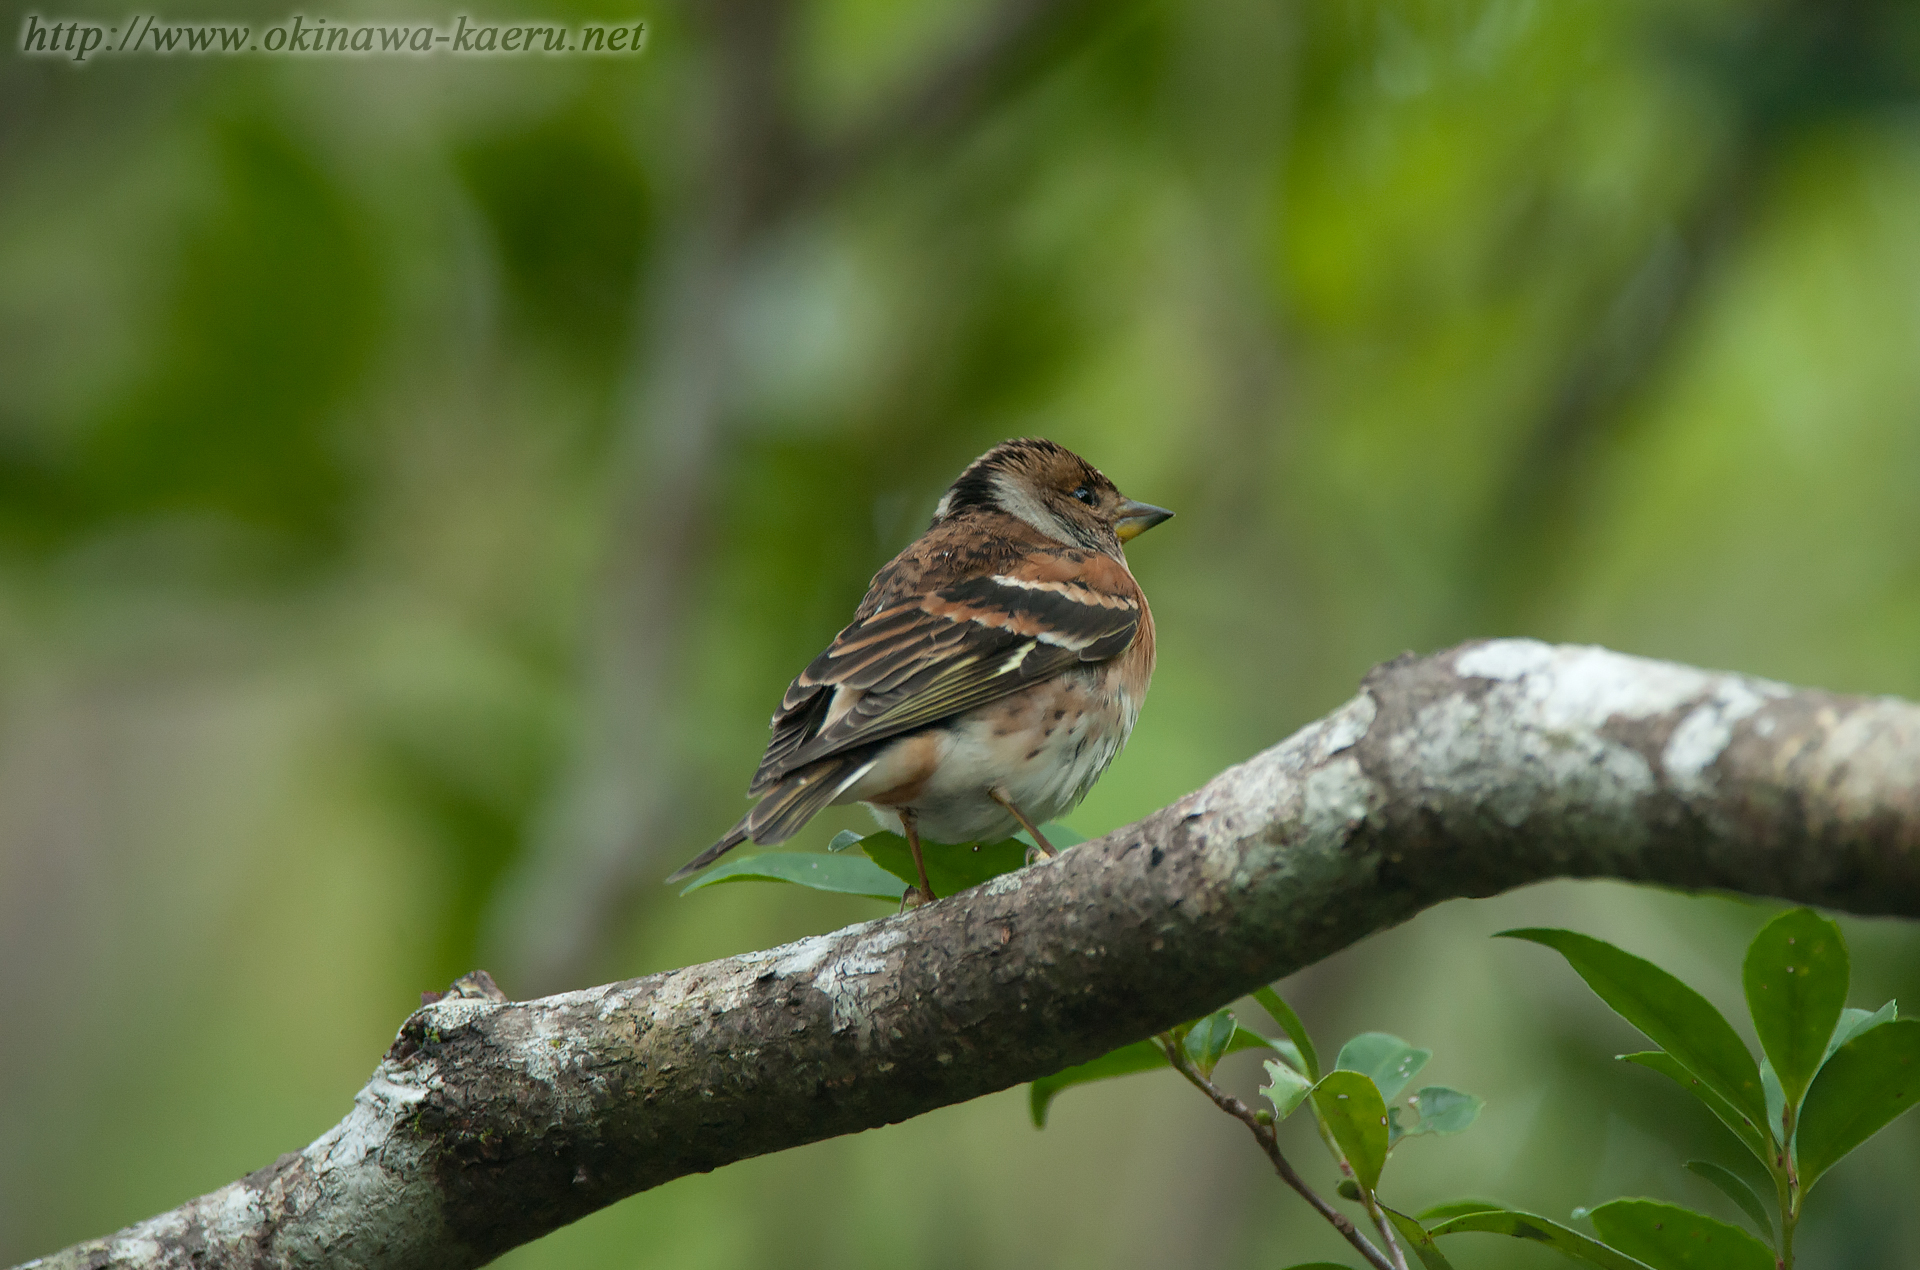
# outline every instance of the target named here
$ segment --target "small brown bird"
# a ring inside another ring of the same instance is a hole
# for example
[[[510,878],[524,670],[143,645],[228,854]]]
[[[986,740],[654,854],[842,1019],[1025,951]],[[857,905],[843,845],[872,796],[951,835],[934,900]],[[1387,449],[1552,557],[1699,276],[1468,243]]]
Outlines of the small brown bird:
[[[1155,658],[1153,622],[1146,598],[1128,568],[1122,544],[1173,515],[1162,508],[1127,500],[1100,471],[1053,441],[1023,439],[1001,443],[968,466],[940,500],[928,530],[876,574],[853,622],[791,683],[772,721],[772,737],[748,793],[760,800],[727,834],[667,880],[684,878],[742,842],[783,843],[825,806],[864,801],[888,824],[896,817],[918,867],[922,900],[932,900],[919,839],[955,843],[997,839],[1023,826],[1047,855],[1056,854],[1037,826],[1078,804],[1126,742],[1147,692]]]

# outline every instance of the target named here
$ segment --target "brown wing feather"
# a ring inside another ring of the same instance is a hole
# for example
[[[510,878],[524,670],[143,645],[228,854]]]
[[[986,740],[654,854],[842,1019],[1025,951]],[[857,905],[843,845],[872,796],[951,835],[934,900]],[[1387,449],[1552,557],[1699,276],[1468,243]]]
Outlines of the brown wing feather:
[[[951,716],[1012,693],[1076,664],[1101,661],[1126,651],[1140,627],[1145,601],[1123,563],[1098,553],[1035,539],[1021,523],[1003,516],[991,535],[961,524],[953,534],[930,533],[877,574],[857,617],[791,684],[773,721],[773,735],[749,794],[763,794],[799,768]]]

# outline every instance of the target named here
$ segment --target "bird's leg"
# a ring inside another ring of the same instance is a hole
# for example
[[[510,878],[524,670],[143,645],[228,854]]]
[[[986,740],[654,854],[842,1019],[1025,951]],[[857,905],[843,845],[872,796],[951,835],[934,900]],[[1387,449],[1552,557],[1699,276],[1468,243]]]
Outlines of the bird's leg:
[[[898,808],[898,813],[920,880],[919,903],[931,902],[936,898],[927,875],[917,828],[917,816],[910,809]]]
[[[991,798],[1009,811],[1034,840],[1035,848],[1046,857],[1051,858],[1057,856],[1058,852],[1034,823],[1003,793],[999,789],[990,787],[987,792]],[[1029,851],[1027,863],[1034,863],[1033,853]]]

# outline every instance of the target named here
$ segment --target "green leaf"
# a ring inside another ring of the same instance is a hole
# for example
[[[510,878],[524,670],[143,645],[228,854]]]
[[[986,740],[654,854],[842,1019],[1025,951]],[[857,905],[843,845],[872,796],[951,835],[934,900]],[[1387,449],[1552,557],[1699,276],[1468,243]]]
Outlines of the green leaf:
[[[1276,1122],[1289,1117],[1309,1095],[1314,1085],[1289,1064],[1268,1060],[1263,1063],[1272,1083],[1260,1088],[1260,1094],[1274,1105]]]
[[[1285,1032],[1296,1048],[1304,1064],[1301,1070],[1312,1080],[1317,1082],[1322,1076],[1316,1051],[1304,1026],[1289,1005],[1270,987],[1264,987],[1251,994]]]
[[[682,896],[716,884],[751,881],[768,881],[792,883],[823,891],[867,896],[898,903],[903,889],[897,878],[868,860],[860,857],[832,856],[814,852],[770,852],[729,858],[692,881],[681,892]]]
[[[1527,1240],[1548,1246],[1570,1257],[1586,1261],[1607,1270],[1656,1270],[1643,1262],[1557,1223],[1534,1214],[1504,1209],[1468,1213],[1448,1219],[1432,1227],[1429,1232],[1436,1238],[1459,1233],[1494,1233]]]
[[[1441,1252],[1431,1236],[1415,1218],[1382,1204],[1380,1208],[1386,1215],[1397,1233],[1420,1261],[1425,1270],[1453,1270],[1451,1264]]]
[[[1667,1076],[1706,1105],[1765,1166],[1771,1170],[1774,1152],[1765,1131],[1760,1124],[1740,1112],[1663,1051],[1648,1051],[1617,1056],[1620,1060],[1651,1069]]]
[[[1289,1062],[1300,1057],[1288,1043],[1259,1034],[1250,1028],[1234,1028],[1232,1041],[1227,1041],[1227,1053],[1235,1055],[1244,1049],[1264,1049],[1281,1056]]]
[[[1441,1086],[1426,1086],[1408,1099],[1420,1118],[1402,1131],[1405,1136],[1435,1135],[1448,1136],[1462,1132],[1474,1122],[1484,1105],[1479,1097]]]
[[[1272,1039],[1244,1027],[1236,1027],[1227,1045],[1226,1053],[1235,1053],[1250,1049],[1260,1049],[1278,1053],[1291,1064],[1299,1057],[1290,1043]]]
[[[1025,866],[1026,845],[1016,839],[1007,839],[992,843],[954,845],[922,842],[922,853],[929,880],[937,896],[946,897]],[[884,832],[861,838],[860,847],[874,863],[910,886],[918,887],[918,876],[908,844],[899,834]]]
[[[1358,1185],[1370,1192],[1375,1189],[1388,1152],[1388,1130],[1385,1103],[1372,1078],[1352,1070],[1335,1070],[1315,1084],[1311,1096],[1323,1122],[1348,1161]]]
[[[1420,1211],[1416,1216],[1423,1222],[1440,1222],[1470,1213],[1510,1211],[1506,1205],[1493,1201],[1471,1198],[1463,1198],[1434,1205]]]
[[[1062,1091],[1073,1086],[1168,1067],[1165,1054],[1157,1041],[1148,1038],[1031,1083],[1029,1093],[1029,1113],[1036,1128],[1043,1128],[1051,1101]],[[1231,1053],[1249,1049],[1275,1050],[1278,1045],[1262,1035],[1243,1028],[1236,1028],[1227,1044],[1226,1052]]]
[[[851,847],[859,844],[864,836],[849,830],[842,830],[831,839],[827,846],[827,850],[832,853],[840,853]]]
[[[1858,1035],[1872,1028],[1893,1020],[1897,1013],[1897,1003],[1891,1000],[1874,1012],[1851,1008],[1844,1010],[1828,1043],[1822,1062],[1841,1046]]]
[[[1773,1224],[1766,1206],[1748,1183],[1729,1169],[1709,1161],[1696,1160],[1685,1163],[1685,1168],[1715,1186],[1749,1217],[1765,1238],[1771,1242],[1773,1236]]]
[[[1272,1038],[1263,1038],[1267,1047],[1279,1054],[1296,1072],[1304,1074],[1306,1069],[1305,1062],[1297,1047],[1292,1041]]]
[[[1233,1015],[1229,1010],[1223,1009],[1192,1023],[1184,1039],[1187,1055],[1204,1076],[1210,1078],[1221,1057],[1225,1054],[1237,1030]]]
[[[1306,1263],[1298,1263],[1286,1270],[1351,1270],[1345,1264],[1322,1261]]]
[[[1821,1068],[1841,1046],[1855,1037],[1895,1019],[1897,1003],[1891,1000],[1874,1013],[1850,1008],[1842,1010],[1824,1050],[1821,1060]],[[1775,1142],[1786,1138],[1784,1115],[1787,1104],[1787,1095],[1768,1058],[1759,1063],[1767,1112],[1767,1128]],[[1797,1144],[1797,1126],[1794,1138]]]
[[[1596,1207],[1588,1215],[1598,1233],[1610,1246],[1661,1270],[1775,1270],[1775,1258],[1771,1249],[1746,1231],[1675,1205],[1644,1199],[1618,1199]]]
[[[1662,969],[1605,942],[1570,931],[1538,928],[1502,932],[1502,937],[1526,939],[1558,950],[1601,999],[1745,1116],[1759,1122],[1765,1118],[1765,1105],[1758,1068],[1750,1052],[1729,1024],[1704,997]]]
[[[1359,1072],[1370,1076],[1384,1100],[1392,1101],[1431,1058],[1431,1051],[1414,1047],[1399,1038],[1379,1032],[1357,1034],[1342,1047],[1335,1062],[1335,1069]]]
[[[1742,970],[1745,995],[1761,1045],[1782,1086],[1787,1104],[1797,1108],[1821,1063],[1845,1004],[1850,976],[1849,954],[1838,925],[1804,907],[1781,914],[1761,929],[1749,947]]]
[[[1786,1095],[1769,1059],[1762,1058],[1759,1066],[1766,1111],[1766,1129],[1775,1142],[1784,1142],[1787,1138],[1785,1114],[1787,1105]]]
[[[1819,1072],[1807,1094],[1798,1125],[1796,1154],[1802,1191],[1807,1193],[1828,1169],[1920,1099],[1920,1019],[1899,1019],[1863,1031],[1837,1049]]]
[[[1033,1082],[1030,1086],[1030,1115],[1036,1128],[1043,1128],[1050,1103],[1062,1090],[1073,1086],[1169,1066],[1165,1052],[1155,1040],[1143,1040]]]
[[[1336,1193],[1343,1198],[1358,1203],[1364,1202],[1362,1194],[1356,1182],[1350,1178],[1344,1178],[1336,1183]]]

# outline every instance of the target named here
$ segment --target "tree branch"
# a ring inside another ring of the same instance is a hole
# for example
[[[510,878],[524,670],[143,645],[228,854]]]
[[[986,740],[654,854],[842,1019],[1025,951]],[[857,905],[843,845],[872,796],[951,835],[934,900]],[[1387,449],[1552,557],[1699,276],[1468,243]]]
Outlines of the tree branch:
[[[1046,1075],[1196,1016],[1447,898],[1488,895],[1548,877],[1604,877],[1788,898],[1863,913],[1920,914],[1920,705],[1807,690],[1590,649],[1503,639],[1379,667],[1349,704],[1154,815],[1048,861],[929,906],[758,953],[519,1004],[458,995],[412,1015],[344,1121],[304,1151],[120,1234],[28,1264],[44,1267],[471,1267],[629,1194],[752,1156],[878,1126]]]

